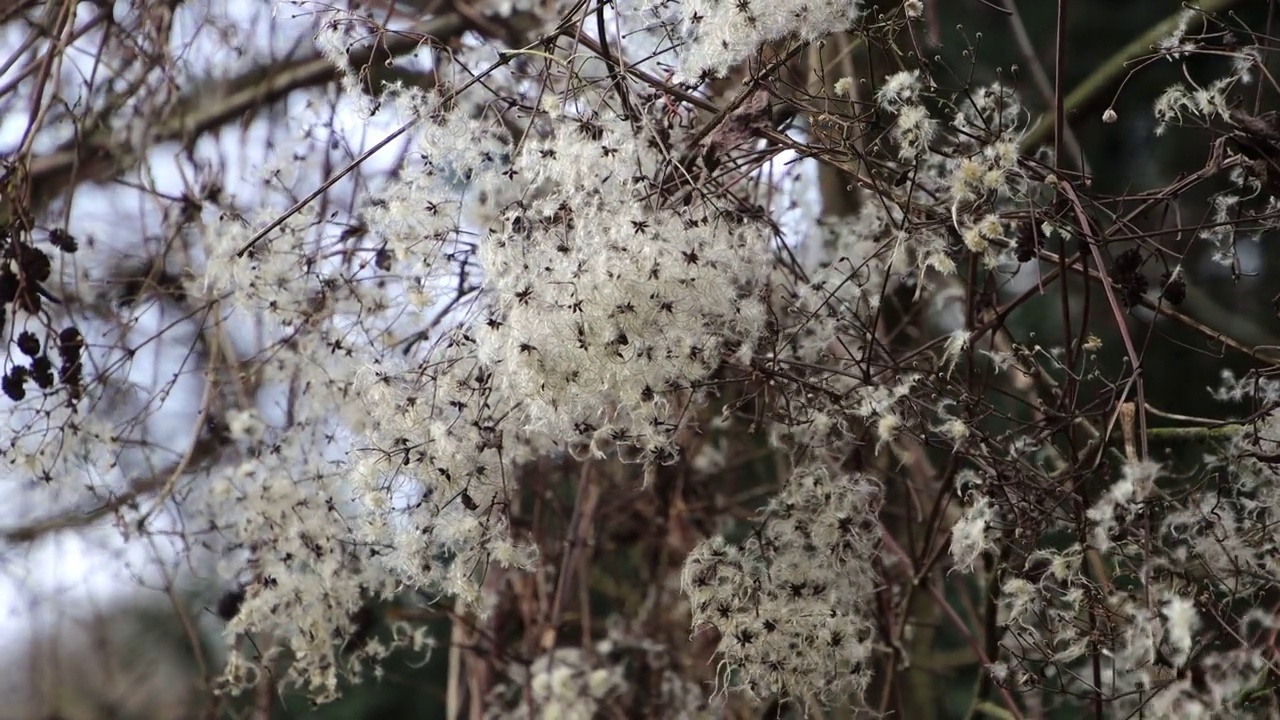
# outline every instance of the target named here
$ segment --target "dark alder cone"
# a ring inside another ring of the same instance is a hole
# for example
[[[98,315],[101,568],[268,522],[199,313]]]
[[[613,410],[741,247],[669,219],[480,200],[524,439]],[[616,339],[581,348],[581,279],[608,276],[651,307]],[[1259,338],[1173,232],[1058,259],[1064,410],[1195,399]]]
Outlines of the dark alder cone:
[[[1036,256],[1039,249],[1039,242],[1031,223],[1026,223],[1020,229],[1017,235],[1014,250],[1015,257],[1019,263],[1025,263],[1033,260]]]
[[[1138,304],[1149,286],[1149,282],[1141,271],[1143,259],[1140,249],[1132,248],[1120,254],[1114,261],[1110,274],[1112,280],[1120,291],[1121,299],[1126,307],[1132,307]]]
[[[27,378],[28,372],[27,368],[23,366],[14,366],[8,371],[0,381],[0,390],[3,390],[4,394],[15,402],[23,400],[26,396],[25,383]]]
[[[32,378],[42,390],[47,390],[51,389],[56,379],[53,370],[53,365],[47,353],[33,359],[30,364],[30,373]]]
[[[29,357],[34,357],[39,354],[41,345],[37,337],[31,331],[24,331],[19,334],[16,343],[18,349],[25,355]]]
[[[83,337],[77,328],[73,327],[68,327],[59,332],[59,351],[65,361],[71,360],[78,361],[83,347]]]
[[[19,282],[17,276],[9,269],[7,268],[0,272],[0,303],[6,304],[11,303],[16,299],[19,288]]]
[[[81,358],[84,342],[83,337],[76,327],[68,327],[59,332],[59,354],[61,358],[61,364],[59,370],[59,380],[67,387],[71,400],[78,400],[82,394],[83,372]]]
[[[52,264],[48,255],[41,250],[24,244],[18,244],[14,246],[16,250],[16,256],[20,270],[27,282],[42,283],[48,280],[52,273]]]
[[[63,252],[68,254],[75,253],[78,249],[78,241],[64,229],[60,228],[55,228],[50,233],[48,239],[50,243]]]
[[[224,593],[219,599],[215,608],[215,612],[219,618],[225,621],[230,621],[238,614],[246,596],[244,588],[238,588]]]
[[[1162,299],[1174,306],[1179,305],[1185,300],[1187,292],[1186,281],[1181,277],[1174,277],[1171,271],[1166,271],[1162,277]]]
[[[1113,272],[1119,274],[1129,274],[1138,271],[1142,264],[1142,259],[1141,252],[1136,248],[1132,248],[1123,252],[1115,259]]]

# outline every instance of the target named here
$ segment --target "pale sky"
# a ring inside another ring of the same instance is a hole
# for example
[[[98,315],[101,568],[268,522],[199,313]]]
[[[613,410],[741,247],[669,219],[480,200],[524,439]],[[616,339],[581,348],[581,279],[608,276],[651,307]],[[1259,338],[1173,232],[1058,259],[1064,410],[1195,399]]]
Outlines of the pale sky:
[[[0,643],[10,648],[32,628],[66,625],[72,616],[84,616],[122,596],[138,592],[140,581],[156,587],[162,579],[150,558],[174,555],[162,540],[125,542],[118,528],[103,523],[89,531],[58,533],[33,544],[0,548]],[[312,112],[318,124],[308,132],[304,124],[308,116],[307,99],[323,97],[321,92],[298,92],[286,102],[288,126],[262,116],[243,126],[235,123],[197,143],[195,156],[224,180],[227,194],[247,205],[264,202],[260,174],[271,162],[287,166],[295,152],[308,159],[295,185],[297,192],[310,192],[323,180],[322,159],[330,153],[338,168],[398,126],[389,109],[368,121],[340,112],[337,128],[343,142],[332,152],[323,122],[324,105]],[[296,46],[305,54],[314,53],[312,15],[296,5],[282,5],[273,13],[270,3],[256,0],[203,0],[179,4],[171,45],[179,67],[193,77],[230,77]],[[193,435],[203,378],[184,365],[191,332],[153,306],[134,313],[130,340],[141,345],[127,378],[151,413],[145,430],[158,455],[183,452]],[[81,251],[70,259],[92,269],[95,258],[138,253],[138,239],[161,230],[160,206],[148,193],[121,185],[99,186],[85,183],[77,188],[65,228],[81,240]],[[28,477],[0,474],[0,531],[74,507],[88,507],[80,487],[42,488]],[[176,196],[198,172],[173,144],[150,148],[142,172],[130,176],[142,184]],[[67,53],[68,63],[61,74],[63,98],[72,103],[83,84],[79,78],[90,71],[95,37],[89,34]],[[0,154],[13,152],[27,127],[27,107],[0,115]],[[403,140],[373,157],[363,172],[376,174],[389,168],[403,146]],[[14,26],[0,30],[0,57],[7,57],[25,38]],[[36,140],[37,153],[65,141],[69,130],[49,127]],[[11,414],[11,401],[0,396],[0,422]],[[83,239],[93,237],[99,245],[96,252],[89,251]],[[161,342],[141,343],[156,333],[163,333]],[[242,46],[242,52],[229,51],[229,38]],[[18,64],[0,79],[3,84],[22,66]],[[236,39],[219,32],[219,28],[235,28]],[[277,196],[272,204],[282,209],[290,203]],[[86,19],[92,11],[88,3],[80,6]],[[252,345],[251,336],[232,341]],[[120,1],[117,15],[130,5]],[[211,15],[217,18],[213,23],[200,22]],[[352,192],[349,184],[336,192]]]

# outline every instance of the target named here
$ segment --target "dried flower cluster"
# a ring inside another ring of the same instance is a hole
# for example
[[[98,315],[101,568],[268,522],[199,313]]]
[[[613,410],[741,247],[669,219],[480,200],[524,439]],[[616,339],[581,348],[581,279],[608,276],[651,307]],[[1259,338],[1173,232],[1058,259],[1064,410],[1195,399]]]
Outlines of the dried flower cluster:
[[[562,647],[536,658],[507,682],[496,686],[486,701],[485,717],[499,720],[529,718],[560,718],[589,720],[596,717],[629,714],[678,720],[712,720],[723,717],[723,703],[710,699],[702,688],[689,682],[671,663],[671,649],[647,639],[632,636],[615,626],[606,638],[598,641],[586,652],[578,648]]]
[[[866,669],[871,633],[865,604],[876,584],[871,562],[877,551],[879,489],[873,478],[849,475],[833,477],[825,467],[798,467],[766,510],[760,529],[736,545],[716,536],[693,550],[685,563],[682,584],[692,603],[694,628],[708,626],[719,632],[721,660],[734,684],[761,698],[787,692],[802,698],[828,700],[841,693],[861,693],[869,679]]]
[[[13,226],[0,241],[0,325],[10,346],[3,377],[12,469],[33,480],[29,497],[73,510],[6,533],[8,543],[109,516],[130,534],[174,538],[185,573],[220,587],[210,609],[226,642],[218,691],[301,689],[320,702],[338,697],[348,677],[381,676],[392,657],[429,655],[441,643],[420,619],[438,614],[452,622],[450,699],[487,718],[728,717],[737,702],[759,712],[844,705],[911,718],[944,704],[920,690],[949,672],[965,681],[970,716],[1049,717],[1054,711],[1167,718],[1268,716],[1280,624],[1280,361],[1185,316],[1196,303],[1194,243],[1235,271],[1242,243],[1280,229],[1280,125],[1273,114],[1244,110],[1239,88],[1263,83],[1261,43],[1210,52],[1186,9],[1154,51],[1174,63],[1201,53],[1229,56],[1221,79],[1173,86],[1154,100],[1153,128],[1201,125],[1218,136],[1206,168],[1161,190],[1123,198],[1096,191],[1066,153],[1076,138],[1001,80],[953,87],[940,68],[897,46],[935,18],[933,5],[911,0],[866,13],[858,0],[650,0],[599,4],[517,1],[461,4],[402,32],[344,10],[322,13],[313,44],[339,90],[295,104],[287,121],[305,127],[291,164],[283,149],[260,169],[260,197],[245,201],[206,176],[174,196],[160,221],[171,237],[142,264],[65,229],[48,232],[49,254]],[[1220,381],[1221,421],[1168,429],[1148,392],[1153,348],[1174,322],[1264,366]],[[400,154],[383,173],[333,173],[338,118],[381,129]],[[1187,189],[1215,179],[1199,226],[1180,226]],[[881,43],[895,66],[865,65],[854,43]],[[1154,446],[1170,437],[1195,449],[1162,455]],[[1110,107],[1100,117],[1109,129],[1129,120]]]

